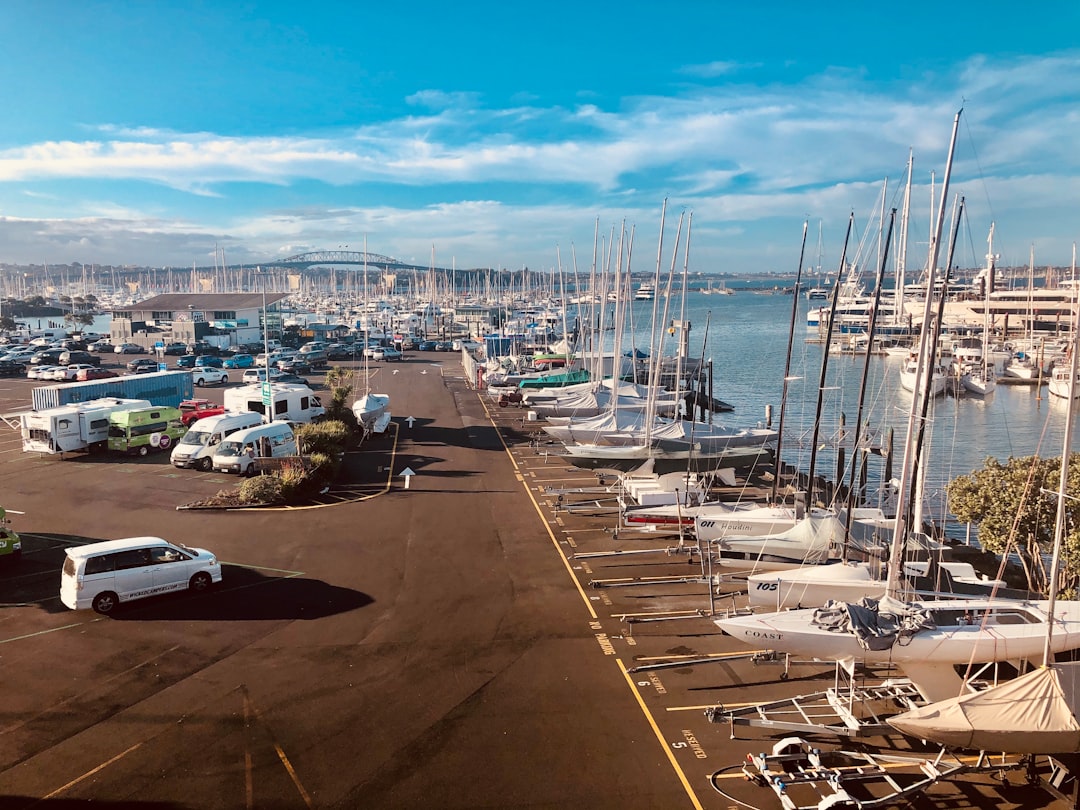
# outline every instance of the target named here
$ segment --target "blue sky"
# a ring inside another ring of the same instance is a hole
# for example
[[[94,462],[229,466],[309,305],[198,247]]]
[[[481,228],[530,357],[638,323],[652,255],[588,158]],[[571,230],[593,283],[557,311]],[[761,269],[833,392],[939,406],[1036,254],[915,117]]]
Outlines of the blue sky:
[[[661,206],[668,199],[668,247],[680,212],[694,213],[689,267],[706,272],[794,271],[805,218],[812,223],[807,262],[823,264],[835,268],[849,212],[855,211],[862,261],[869,264],[885,177],[887,206],[899,206],[909,147],[915,157],[909,266],[925,262],[932,174],[941,179],[954,113],[964,106],[951,191],[965,195],[968,215],[957,258],[962,265],[982,265],[991,220],[1001,264],[1026,265],[1033,245],[1037,264],[1067,265],[1080,228],[1080,3],[1050,0],[1029,13],[1013,2],[872,4],[861,3],[429,2],[74,2],[7,0],[0,24],[3,124],[0,128],[0,262],[132,264],[186,267],[211,264],[219,247],[229,263],[255,264],[315,249],[361,248],[420,264],[466,267],[553,268],[557,262],[588,269],[597,225],[604,241],[624,223],[635,230],[634,270],[654,268]]]

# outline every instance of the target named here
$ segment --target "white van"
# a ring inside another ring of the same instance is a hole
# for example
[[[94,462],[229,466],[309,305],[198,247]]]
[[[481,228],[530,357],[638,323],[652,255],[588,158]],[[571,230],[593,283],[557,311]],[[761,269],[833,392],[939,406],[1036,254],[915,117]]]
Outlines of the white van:
[[[222,580],[221,567],[215,555],[203,549],[192,548],[155,537],[133,537],[68,548],[63,566],[60,589],[61,603],[73,610],[89,608],[103,614],[109,613],[120,603],[178,590],[203,591]]]
[[[173,448],[170,459],[171,463],[177,468],[194,468],[205,471],[211,470],[213,465],[213,455],[221,441],[235,432],[260,425],[263,417],[256,413],[243,412],[220,414],[203,418],[193,422],[188,431]]]
[[[297,445],[293,431],[290,425],[284,422],[273,422],[236,432],[220,443],[214,453],[212,464],[215,471],[245,475],[254,475],[256,468],[255,458],[277,458],[297,455]]]

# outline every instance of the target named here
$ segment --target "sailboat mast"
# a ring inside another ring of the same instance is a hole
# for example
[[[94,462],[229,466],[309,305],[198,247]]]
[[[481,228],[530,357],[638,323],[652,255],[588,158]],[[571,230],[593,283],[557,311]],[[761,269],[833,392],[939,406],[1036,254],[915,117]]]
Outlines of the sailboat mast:
[[[808,227],[808,220],[804,220],[798,268],[793,293],[792,315],[789,327],[789,336],[782,389],[775,455],[775,472],[772,485],[771,500],[773,504],[778,503],[780,482],[783,466],[781,452],[784,421],[788,388],[790,380],[791,358],[795,324],[799,303],[800,285],[803,267]]]
[[[1047,630],[1045,642],[1043,665],[1048,666],[1052,661],[1052,639],[1057,588],[1061,559],[1061,550],[1064,540],[1066,508],[1065,502],[1069,471],[1071,436],[1073,424],[1074,394],[1078,370],[1078,356],[1080,349],[1077,336],[1080,329],[1080,303],[1077,299],[1076,276],[1076,247],[1074,242],[1072,254],[1071,279],[1074,283],[1073,312],[1073,330],[1070,351],[1070,374],[1066,394],[1063,447],[1058,490],[1054,541],[1049,576],[1049,600],[1047,610]]]
[[[955,116],[950,142],[941,199],[938,209],[934,233],[931,239],[923,319],[920,337],[920,348],[916,365],[916,393],[921,383],[929,390],[930,382],[927,374],[930,348],[927,337],[932,317],[933,283],[940,246],[940,239],[944,223],[945,207],[950,179],[961,110]],[[918,397],[913,395],[905,437],[905,447],[896,502],[897,506],[886,591],[886,596],[895,598],[899,589],[902,550],[909,527],[905,507],[916,448],[914,444],[916,421],[918,411]]]
[[[813,508],[813,501],[815,482],[817,450],[829,353],[838,305],[840,285],[833,286],[829,320],[827,327],[817,393],[816,406],[811,446],[811,453],[808,472],[808,480],[806,494],[806,505],[808,509]],[[854,216],[853,212],[849,216],[849,222],[842,255],[841,262],[846,261],[846,255]]]

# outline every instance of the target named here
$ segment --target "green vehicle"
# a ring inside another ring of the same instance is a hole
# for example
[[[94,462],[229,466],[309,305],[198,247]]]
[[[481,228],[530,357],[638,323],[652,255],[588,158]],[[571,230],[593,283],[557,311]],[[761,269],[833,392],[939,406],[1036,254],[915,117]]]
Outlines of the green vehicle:
[[[0,506],[0,562],[18,562],[21,557],[21,541],[19,535],[10,528],[10,520],[7,516],[7,511]]]
[[[151,407],[120,411],[109,415],[108,446],[110,450],[143,456],[152,451],[168,451],[188,430],[183,423],[181,411],[177,408],[152,406]]]

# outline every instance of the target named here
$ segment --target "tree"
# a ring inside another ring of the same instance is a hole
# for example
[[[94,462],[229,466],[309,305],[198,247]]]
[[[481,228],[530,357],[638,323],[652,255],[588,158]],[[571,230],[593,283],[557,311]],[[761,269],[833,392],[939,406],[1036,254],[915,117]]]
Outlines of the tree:
[[[330,401],[325,404],[327,420],[342,421],[351,432],[359,428],[356,418],[349,405],[349,399],[353,391],[353,385],[348,382],[351,372],[347,369],[335,366],[329,369],[326,374],[325,382],[330,392]]]
[[[17,324],[14,318],[8,315],[0,316],[0,330],[16,330]]]
[[[65,322],[82,326],[89,326],[93,324],[94,318],[92,314],[85,312],[73,313],[69,312],[64,315]]]
[[[1048,568],[1043,563],[1043,555],[1051,550],[1055,532],[1061,459],[1030,457],[1009,458],[1004,465],[994,458],[987,458],[982,469],[955,479],[947,485],[950,510],[960,521],[978,523],[980,544],[987,550],[999,555],[1013,553],[1018,555],[1027,577],[1029,590],[1049,593]],[[1074,598],[1080,584],[1080,500],[1065,498],[1065,533],[1063,538],[1061,574],[1058,584],[1058,594],[1064,598]],[[1080,492],[1080,454],[1072,454],[1069,461],[1067,493]]]

